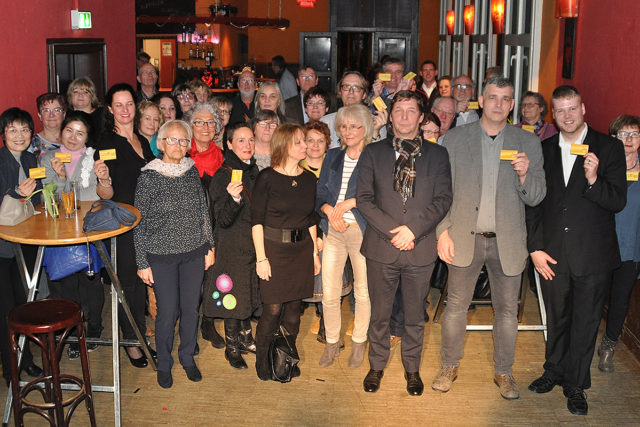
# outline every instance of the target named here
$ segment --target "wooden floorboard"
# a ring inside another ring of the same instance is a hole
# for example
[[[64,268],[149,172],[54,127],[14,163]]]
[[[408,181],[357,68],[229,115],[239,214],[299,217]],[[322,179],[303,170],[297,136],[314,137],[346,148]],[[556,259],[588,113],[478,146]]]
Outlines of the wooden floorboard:
[[[521,390],[521,399],[509,402],[501,398],[493,381],[493,345],[491,332],[467,332],[458,378],[450,392],[443,394],[430,390],[430,383],[439,368],[441,326],[432,322],[426,323],[421,373],[426,389],[422,397],[411,397],[406,393],[399,347],[393,350],[379,392],[372,394],[362,391],[362,381],[369,368],[367,361],[357,370],[346,367],[352,341],[346,338],[346,347],[332,366],[322,369],[317,364],[324,347],[309,330],[315,319],[314,309],[308,308],[302,319],[299,346],[302,376],[287,384],[259,381],[255,373],[253,354],[245,357],[251,369],[240,371],[232,369],[224,358],[224,351],[215,349],[200,339],[201,353],[196,359],[204,377],[201,383],[189,382],[178,362],[175,345],[174,386],[168,390],[161,389],[151,368],[138,369],[132,368],[122,350],[122,420],[124,426],[249,426],[260,425],[297,426],[448,425],[561,425],[565,424],[610,425],[640,424],[640,364],[623,345],[616,349],[614,374],[604,374],[597,370],[597,358],[592,365],[592,388],[588,390],[589,416],[581,417],[571,415],[566,408],[566,401],[559,387],[544,396],[528,392],[527,385],[541,374],[544,355],[544,340],[541,332],[519,332],[513,372]],[[89,354],[94,384],[111,384],[110,347]],[[113,425],[113,402],[111,393],[95,393],[95,405],[100,426]],[[540,322],[535,297],[529,293],[523,323],[534,324]],[[491,307],[480,307],[469,313],[469,323],[491,323]],[[83,406],[77,409],[71,425],[84,426],[89,422]],[[79,373],[79,361],[69,361],[63,355],[62,370]],[[352,319],[347,301],[343,305],[343,331]],[[431,292],[432,304],[429,311],[432,315],[439,291]],[[32,416],[27,419],[27,425],[46,425]],[[109,311],[108,297],[104,312],[107,319]],[[0,392],[6,396],[6,388],[2,382]]]

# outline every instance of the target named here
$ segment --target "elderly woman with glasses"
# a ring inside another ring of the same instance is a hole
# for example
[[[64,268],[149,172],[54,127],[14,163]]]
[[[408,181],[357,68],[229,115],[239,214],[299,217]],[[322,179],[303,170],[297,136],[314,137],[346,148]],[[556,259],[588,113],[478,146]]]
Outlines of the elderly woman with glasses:
[[[135,205],[141,212],[141,222],[134,230],[134,236],[137,273],[144,283],[155,288],[158,312],[156,317],[157,381],[162,388],[170,388],[173,383],[171,371],[173,363],[172,352],[176,320],[180,317],[178,357],[188,379],[195,382],[201,381],[202,375],[194,360],[194,354],[197,341],[198,309],[204,272],[214,263],[214,241],[207,202],[193,159],[185,157],[191,143],[191,127],[183,121],[175,120],[162,125],[158,133],[158,140],[164,154],[162,160],[156,159],[144,166],[138,179],[135,196]]]
[[[250,122],[250,124],[255,136],[255,152],[254,156],[259,170],[262,170],[270,166],[271,162],[271,147],[270,143],[274,132],[280,123],[278,116],[274,111],[268,110],[261,110]]]
[[[60,147],[61,125],[65,117],[67,106],[65,99],[61,94],[53,92],[50,92],[39,95],[36,101],[38,110],[38,114],[43,126],[43,130],[34,136],[32,141],[30,150],[35,154],[39,164],[42,163],[42,158],[46,152],[56,150]]]
[[[195,161],[195,166],[199,173],[206,191],[208,187],[211,179],[223,162],[223,157],[221,149],[214,142],[219,133],[223,132],[221,121],[214,107],[208,103],[196,103],[185,117],[192,127],[193,138],[191,146],[188,152],[189,156]]]
[[[320,228],[323,234],[323,249],[322,262],[324,267],[322,276],[323,288],[323,311],[326,334],[326,346],[318,364],[322,367],[330,366],[341,350],[342,342],[340,337],[341,321],[340,301],[343,282],[343,273],[347,259],[351,261],[354,277],[355,316],[352,337],[353,344],[348,366],[352,368],[358,368],[363,361],[371,310],[367,282],[365,257],[360,253],[366,222],[358,210],[355,197],[359,170],[359,158],[365,146],[372,141],[374,129],[372,117],[369,109],[363,105],[357,104],[341,108],[336,115],[336,129],[341,138],[342,147],[329,150],[324,160],[317,188],[316,210],[321,216]]]
[[[264,81],[256,93],[254,107],[255,108],[254,117],[258,115],[261,111],[268,110],[274,111],[278,116],[280,124],[286,122],[285,109],[285,102],[281,90],[277,83],[269,81]]]
[[[514,126],[530,131],[538,136],[541,141],[546,139],[558,133],[558,131],[554,124],[546,122],[544,118],[548,111],[548,107],[546,102],[542,95],[536,92],[528,91],[523,94],[520,106],[520,110],[522,117],[522,121]]]
[[[629,307],[632,292],[635,286],[640,270],[640,184],[637,179],[640,169],[639,153],[640,145],[640,117],[629,115],[620,115],[613,120],[609,129],[609,133],[624,145],[627,173],[627,202],[625,208],[615,215],[616,229],[622,263],[613,273],[609,304],[607,313],[605,333],[598,349],[599,361],[598,367],[600,371],[609,373],[614,371],[613,357],[615,347],[621,336],[624,323]]]
[[[303,98],[306,113],[308,117],[308,122],[319,121],[322,117],[326,115],[329,110],[330,102],[329,94],[323,89],[317,86],[316,86],[309,89],[305,94]]]
[[[190,85],[186,83],[184,83],[176,86],[172,92],[173,97],[178,100],[182,114],[185,114],[191,110],[196,102],[196,97]]]

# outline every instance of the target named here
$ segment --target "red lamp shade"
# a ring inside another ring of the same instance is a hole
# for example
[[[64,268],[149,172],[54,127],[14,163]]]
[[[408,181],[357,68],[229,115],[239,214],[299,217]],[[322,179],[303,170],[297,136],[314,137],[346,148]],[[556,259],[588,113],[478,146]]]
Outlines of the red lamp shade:
[[[298,3],[300,7],[309,7],[313,8],[316,0],[297,0],[297,4]]]
[[[449,35],[453,35],[454,33],[455,18],[455,14],[454,10],[448,10],[446,16],[446,23],[448,34]]]
[[[493,30],[493,34],[504,34],[505,18],[505,0],[491,0],[491,15]]]
[[[474,30],[474,17],[475,13],[474,6],[472,5],[467,5],[464,9],[464,22],[465,32],[468,36],[469,35],[473,34]]]
[[[556,9],[556,18],[578,18],[579,0],[557,0]]]

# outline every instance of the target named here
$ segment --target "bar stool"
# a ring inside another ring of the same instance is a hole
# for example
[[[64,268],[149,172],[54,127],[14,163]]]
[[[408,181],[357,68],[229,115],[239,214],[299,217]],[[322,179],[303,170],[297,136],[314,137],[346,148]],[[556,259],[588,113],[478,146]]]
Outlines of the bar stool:
[[[14,419],[16,425],[24,425],[23,417],[27,413],[34,413],[43,417],[53,426],[68,426],[74,411],[81,401],[85,401],[92,427],[96,425],[82,313],[80,305],[72,301],[63,299],[46,299],[20,305],[12,310],[8,315]],[[32,380],[20,389],[18,374],[18,337],[21,333],[40,346],[42,353],[44,376]],[[82,379],[69,374],[61,374],[59,364],[66,339],[75,326],[77,332],[81,355]],[[65,399],[62,394],[62,383],[78,386],[79,390],[72,396]],[[36,389],[42,396],[45,403],[39,403],[28,399],[28,395]],[[56,344],[56,333],[60,333],[60,340]],[[69,407],[66,417],[64,410]]]

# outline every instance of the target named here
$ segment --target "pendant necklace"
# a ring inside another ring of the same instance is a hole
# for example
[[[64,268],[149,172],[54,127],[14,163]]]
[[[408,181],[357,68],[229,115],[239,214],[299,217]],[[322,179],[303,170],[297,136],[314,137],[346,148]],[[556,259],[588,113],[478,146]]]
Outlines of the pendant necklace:
[[[283,165],[282,168],[283,172],[284,170],[285,175],[292,177],[291,186],[293,187],[297,187],[298,185],[298,184],[295,178],[293,178],[294,175],[286,171],[286,170]],[[298,167],[296,164],[294,171],[297,171]]]

